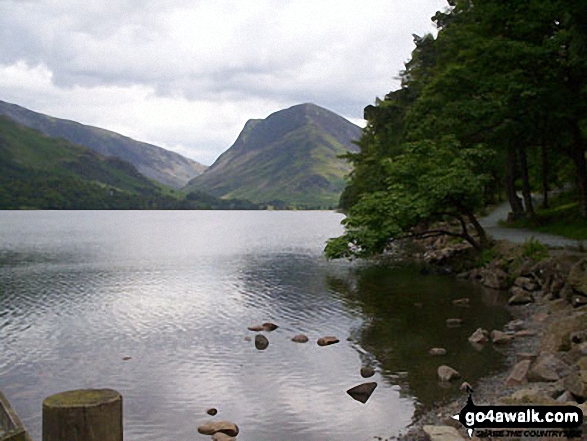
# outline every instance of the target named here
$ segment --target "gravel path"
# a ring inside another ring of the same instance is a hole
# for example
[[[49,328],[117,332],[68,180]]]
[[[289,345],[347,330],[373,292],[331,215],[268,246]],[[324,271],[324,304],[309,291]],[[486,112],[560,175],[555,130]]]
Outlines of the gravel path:
[[[504,202],[496,207],[488,216],[480,219],[480,223],[489,235],[498,240],[507,240],[518,244],[522,244],[532,237],[544,244],[553,247],[562,247],[579,248],[579,241],[551,234],[537,232],[526,229],[516,228],[508,228],[500,226],[499,222],[507,219],[508,212],[510,211],[510,206],[508,202]]]

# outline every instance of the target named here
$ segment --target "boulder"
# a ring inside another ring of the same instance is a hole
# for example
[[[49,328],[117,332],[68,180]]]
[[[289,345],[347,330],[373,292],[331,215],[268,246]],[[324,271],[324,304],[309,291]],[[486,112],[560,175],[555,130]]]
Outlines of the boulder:
[[[540,287],[538,283],[533,278],[527,277],[518,277],[514,282],[514,286],[522,289],[526,291],[535,291],[539,289]]]
[[[587,370],[581,370],[572,372],[565,378],[564,383],[565,388],[576,397],[579,397],[584,399],[587,398]]]
[[[522,305],[534,302],[534,298],[531,293],[523,289],[518,287],[513,287],[510,292],[512,294],[508,301],[508,305]]]
[[[587,328],[587,314],[583,312],[569,316],[565,316],[553,321],[547,325],[542,334],[540,345],[540,352],[551,352],[566,351],[570,350],[572,345],[571,336],[574,333],[582,331]]]
[[[505,332],[497,330],[493,330],[490,335],[492,343],[497,345],[506,344],[512,341],[514,337],[514,336],[510,334],[506,334]]]
[[[441,365],[443,366],[438,367],[437,372],[438,377],[441,381],[445,382],[449,382],[455,380],[455,379],[460,378],[460,376],[459,372],[454,369],[453,368],[446,365]]]
[[[370,397],[377,386],[377,382],[371,382],[367,383],[364,383],[347,390],[347,393],[354,399],[362,403],[366,403]]]
[[[231,437],[237,436],[239,432],[239,429],[237,425],[231,422],[227,421],[217,421],[215,422],[209,422],[205,423],[198,428],[198,432],[205,435],[213,435],[220,432]]]
[[[483,268],[480,272],[483,285],[489,288],[500,290],[507,289],[508,287],[508,274],[503,269],[499,268],[493,268],[489,267],[487,268]]]
[[[211,408],[206,411],[207,414],[213,416],[217,414],[218,412],[216,408]]]
[[[276,330],[278,327],[279,326],[273,323],[267,322],[262,325],[262,326],[264,330],[270,332]]]
[[[322,337],[318,339],[317,344],[320,346],[326,346],[338,343],[339,341],[340,340],[333,336],[325,336],[327,337]]]
[[[292,339],[293,342],[301,343],[305,343],[309,341],[308,337],[306,335],[301,334],[294,336]]]
[[[524,360],[517,363],[512,370],[512,371],[506,380],[505,384],[509,387],[525,384],[528,382],[527,376],[528,372],[531,362],[530,360]]]
[[[513,320],[509,322],[506,326],[507,329],[511,331],[519,331],[525,328],[525,324],[524,320],[518,319],[517,320]]]
[[[362,367],[360,371],[360,375],[364,378],[368,378],[372,377],[375,373],[375,371],[372,367],[364,366],[366,367]]]
[[[435,356],[443,356],[447,354],[447,352],[445,348],[432,348],[429,350],[429,354]]]
[[[552,353],[542,352],[532,365],[528,373],[528,380],[534,382],[554,382],[558,380],[569,373],[569,366],[564,363],[561,359]]]
[[[255,347],[259,350],[264,350],[268,347],[269,343],[268,339],[263,335],[256,335],[255,338]]]
[[[587,296],[587,258],[583,258],[572,266],[569,272],[567,280],[570,285],[576,292]]]
[[[456,428],[449,426],[438,426],[426,425],[422,428],[430,441],[464,441],[464,438],[460,434]]]
[[[468,338],[469,342],[476,344],[482,344],[487,342],[488,340],[488,331],[484,329],[480,328],[479,328]]]

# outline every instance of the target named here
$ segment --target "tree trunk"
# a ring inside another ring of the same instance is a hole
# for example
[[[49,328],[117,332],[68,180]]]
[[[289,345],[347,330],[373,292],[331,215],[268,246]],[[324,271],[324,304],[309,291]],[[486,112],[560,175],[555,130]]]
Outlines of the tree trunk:
[[[580,214],[583,218],[587,218],[587,162],[585,158],[585,149],[580,127],[575,123],[573,126],[573,160],[575,164],[576,172],[576,185],[578,193]]]
[[[513,146],[509,146],[507,150],[507,157],[505,175],[506,194],[510,204],[514,217],[520,217],[523,215],[524,209],[521,201],[517,194],[515,182],[516,178],[516,151]]]
[[[535,213],[534,212],[531,190],[529,179],[528,165],[527,160],[526,149],[522,145],[519,149],[520,168],[522,180],[522,192],[524,201],[524,205],[526,214],[530,217],[534,217]]]
[[[548,154],[548,150],[547,143],[543,140],[541,151],[542,173],[542,202],[541,206],[544,208],[548,208],[549,206],[548,191],[549,193],[549,173]]]

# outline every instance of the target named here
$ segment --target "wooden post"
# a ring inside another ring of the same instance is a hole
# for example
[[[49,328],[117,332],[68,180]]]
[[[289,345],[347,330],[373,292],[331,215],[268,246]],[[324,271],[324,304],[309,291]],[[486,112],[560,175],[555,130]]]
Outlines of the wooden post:
[[[109,389],[84,389],[64,392],[47,397],[43,403],[42,430],[43,434],[42,441],[123,441],[122,414],[122,396],[116,391]]]

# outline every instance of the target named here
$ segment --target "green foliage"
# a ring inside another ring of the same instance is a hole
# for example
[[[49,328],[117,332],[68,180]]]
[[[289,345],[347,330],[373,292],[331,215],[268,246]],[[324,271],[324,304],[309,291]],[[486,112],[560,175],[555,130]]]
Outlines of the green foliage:
[[[531,237],[523,243],[522,252],[523,256],[534,260],[539,261],[547,257],[549,253],[547,246],[543,244],[533,237]]]
[[[387,190],[364,194],[352,208],[344,221],[345,233],[342,237],[333,239],[328,242],[325,252],[329,258],[335,258],[355,256],[364,257],[384,252],[391,240],[413,235],[426,235],[431,233],[427,230],[417,232],[413,229],[427,223],[444,220],[448,217],[471,216],[482,204],[483,185],[488,177],[476,173],[477,164],[488,154],[482,149],[462,149],[459,143],[453,139],[447,138],[438,142],[428,141],[414,142],[403,146],[403,153],[385,162],[387,173]]]

